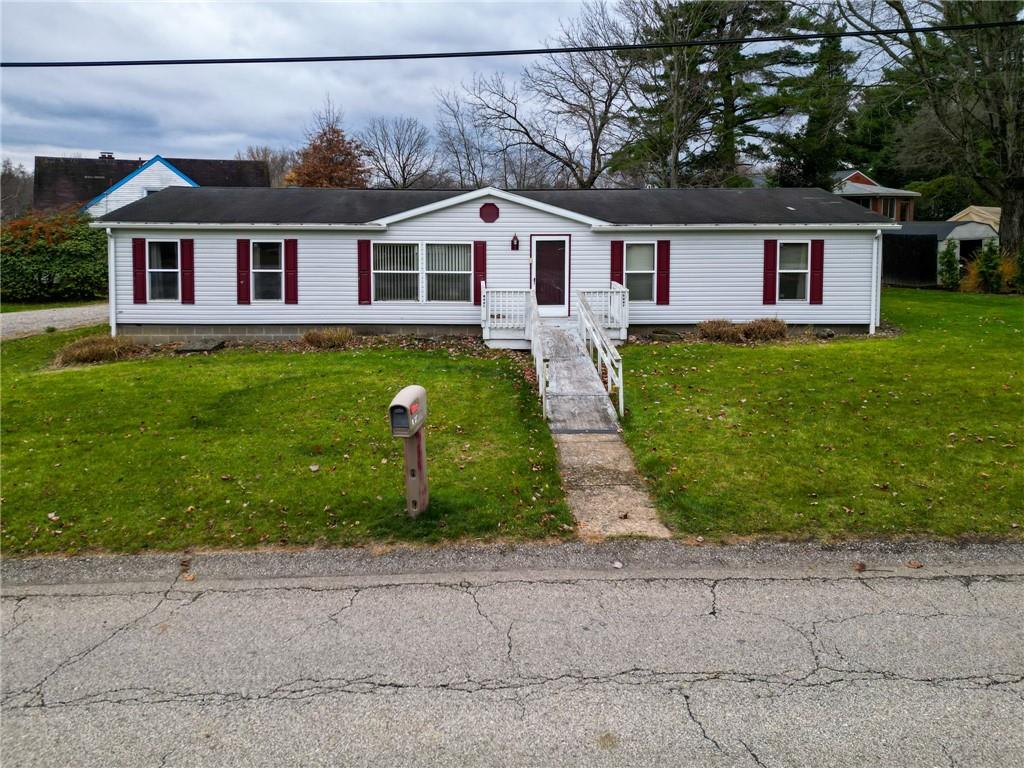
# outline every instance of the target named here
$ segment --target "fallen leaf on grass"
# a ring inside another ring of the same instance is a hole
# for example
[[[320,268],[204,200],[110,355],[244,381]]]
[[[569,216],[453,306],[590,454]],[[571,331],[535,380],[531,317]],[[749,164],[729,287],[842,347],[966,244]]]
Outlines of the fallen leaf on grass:
[[[315,473],[319,471],[320,467],[318,464],[313,464],[309,466],[310,471]]]

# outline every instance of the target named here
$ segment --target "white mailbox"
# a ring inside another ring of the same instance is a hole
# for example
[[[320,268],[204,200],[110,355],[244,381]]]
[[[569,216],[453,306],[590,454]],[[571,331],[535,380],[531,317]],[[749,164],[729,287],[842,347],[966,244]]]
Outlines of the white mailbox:
[[[427,413],[427,401],[425,388],[417,385],[411,385],[404,388],[393,398],[388,411],[392,436],[403,438],[404,448],[404,461],[407,513],[414,517],[427,508],[429,501],[425,447],[425,433],[423,429]]]

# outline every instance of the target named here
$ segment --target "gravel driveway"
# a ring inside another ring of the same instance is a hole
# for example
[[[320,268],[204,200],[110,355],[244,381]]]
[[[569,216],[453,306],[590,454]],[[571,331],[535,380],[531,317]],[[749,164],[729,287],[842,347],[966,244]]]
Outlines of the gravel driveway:
[[[5,339],[18,338],[43,333],[49,327],[64,330],[99,324],[107,321],[109,314],[108,303],[7,313],[0,315],[0,338]]]

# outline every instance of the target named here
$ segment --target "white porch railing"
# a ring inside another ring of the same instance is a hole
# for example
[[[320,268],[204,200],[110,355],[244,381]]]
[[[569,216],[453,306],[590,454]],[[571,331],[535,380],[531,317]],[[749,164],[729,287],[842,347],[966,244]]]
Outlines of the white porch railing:
[[[611,332],[612,337],[623,341],[627,339],[629,322],[629,309],[628,290],[618,282],[610,282],[608,289],[581,291],[581,298],[585,298],[597,324],[602,328]]]
[[[578,320],[579,332],[590,357],[596,367],[601,380],[610,396],[617,399],[617,408],[620,418],[624,415],[623,371],[621,357],[606,333],[603,325],[594,311],[586,294],[581,293],[578,302]]]
[[[508,330],[522,329],[525,336],[529,299],[532,293],[531,289],[488,288],[483,281],[481,287],[481,322],[484,340],[491,338],[491,331],[495,329]]]

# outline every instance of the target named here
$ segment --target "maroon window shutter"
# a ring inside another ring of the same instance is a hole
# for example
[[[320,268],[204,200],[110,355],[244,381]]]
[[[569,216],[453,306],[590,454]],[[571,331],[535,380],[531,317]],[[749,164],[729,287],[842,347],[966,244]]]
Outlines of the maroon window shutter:
[[[776,304],[777,260],[778,243],[777,240],[765,240],[763,245],[764,249],[763,274],[763,304],[768,305],[772,305]]]
[[[287,304],[298,304],[298,266],[297,262],[298,252],[296,239],[286,239],[284,242],[284,302]]]
[[[611,243],[611,262],[610,281],[624,285],[624,242],[620,240],[613,240]]]
[[[145,304],[147,301],[147,288],[146,283],[147,279],[146,260],[146,243],[145,238],[132,238],[133,289],[133,303],[138,304]]]
[[[365,305],[371,304],[371,240],[358,240],[357,245],[358,295],[358,304]]]
[[[487,245],[486,241],[474,241],[473,248],[473,289],[474,305],[481,305],[482,300],[481,283],[486,282],[486,257]]]
[[[194,279],[194,239],[181,239],[180,244],[181,293],[181,304],[195,304]]]
[[[824,240],[811,240],[810,267],[810,277],[809,304],[823,304],[823,281],[824,259]]]
[[[246,239],[238,239],[236,245],[237,285],[237,304],[251,304],[250,283],[250,271],[251,267],[250,258],[250,241]]]
[[[656,276],[657,280],[656,303],[660,305],[665,305],[669,304],[670,286],[670,241],[666,240],[659,240],[657,243],[657,257]]]

